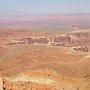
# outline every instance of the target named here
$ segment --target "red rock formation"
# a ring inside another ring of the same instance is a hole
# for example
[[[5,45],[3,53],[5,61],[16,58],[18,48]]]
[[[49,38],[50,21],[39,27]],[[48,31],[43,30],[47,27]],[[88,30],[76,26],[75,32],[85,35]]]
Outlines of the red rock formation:
[[[89,35],[90,33],[88,32],[75,32],[77,33],[73,33],[79,38],[83,38],[82,37],[86,38],[90,37]]]
[[[90,42],[90,31],[84,31],[80,32],[82,31],[76,31],[78,32],[74,32],[67,34],[70,36],[76,36],[78,39],[83,40],[89,40]]]
[[[62,36],[54,37],[54,41],[55,43],[64,44],[69,44],[70,42],[70,37],[65,35],[66,36]]]
[[[30,81],[26,82],[28,81],[24,82],[25,81],[18,82],[20,81],[14,82],[9,80],[5,78],[2,79],[0,76],[0,90],[57,90],[55,86],[45,85],[44,84],[32,83]]]
[[[10,45],[25,44],[34,44],[34,43],[38,45],[42,44],[45,45],[43,44],[48,44],[49,43],[50,44],[51,42],[51,46],[68,46],[66,47],[71,46],[71,47],[86,46],[88,48],[87,50],[85,48],[84,47],[85,50],[86,51],[89,51],[88,50],[89,49],[90,51],[89,47],[90,43],[90,31],[75,31],[77,32],[73,32],[62,35],[56,36],[57,35],[50,36],[47,38],[46,36],[42,37],[40,36],[35,38],[35,36],[33,39],[33,36],[31,37],[30,38],[28,34],[26,37],[22,38],[20,37],[19,39],[15,39],[15,38],[11,40],[6,41],[9,43],[7,44],[3,44],[6,45]],[[83,49],[79,51],[84,51]]]
[[[50,41],[46,39],[48,38],[39,38],[34,41],[38,44],[48,44],[49,42]]]
[[[73,47],[74,50],[79,51],[88,52],[88,48],[85,46],[79,46],[77,47]]]
[[[27,44],[34,44],[35,43],[35,39],[31,38],[27,38]]]

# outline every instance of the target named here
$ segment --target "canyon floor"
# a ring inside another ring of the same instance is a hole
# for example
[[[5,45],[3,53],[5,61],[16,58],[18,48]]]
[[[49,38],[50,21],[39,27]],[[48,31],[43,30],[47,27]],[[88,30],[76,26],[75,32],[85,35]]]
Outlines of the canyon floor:
[[[0,33],[0,43],[1,41],[0,48],[0,71],[1,77],[0,82],[1,88],[3,87],[6,90],[89,90],[90,88],[90,46],[89,48],[90,42],[90,31],[88,30],[75,30],[77,31],[63,33],[51,31],[40,31],[20,30],[12,30],[9,29],[5,30],[1,30]],[[3,81],[4,83],[4,84],[2,83]],[[1,89],[0,90],[4,90],[2,89]]]
[[[51,15],[44,18],[40,16],[41,20],[34,20],[29,16],[7,16],[0,16],[0,68],[0,90],[90,90],[90,22],[89,17],[90,19],[90,14],[77,14],[75,15],[65,15],[61,18],[62,15]]]

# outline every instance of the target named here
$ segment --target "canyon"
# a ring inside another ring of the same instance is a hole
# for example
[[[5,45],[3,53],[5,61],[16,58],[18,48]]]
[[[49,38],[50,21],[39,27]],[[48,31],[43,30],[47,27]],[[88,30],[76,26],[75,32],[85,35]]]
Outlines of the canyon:
[[[41,36],[36,37],[32,35],[29,37],[28,35],[24,37],[26,38],[17,38],[11,39],[7,42],[4,43],[3,41],[3,45],[43,45],[56,46],[71,47],[75,50],[78,51],[88,52],[89,50],[89,45],[88,45],[90,42],[90,31],[76,31],[74,32],[69,33],[58,35],[60,34],[52,35],[54,36],[50,35],[46,36],[45,35],[40,37]],[[18,32],[17,30],[16,33],[17,31],[16,35],[19,35],[17,34]]]
[[[89,55],[90,50],[89,46],[90,42],[90,31],[88,30],[79,31],[75,31],[63,34],[53,32],[49,31],[42,31],[44,32],[39,31],[35,32],[37,31],[19,30],[5,30],[7,31],[2,31],[0,34],[0,43],[1,41],[0,48],[1,53],[0,56],[0,72],[2,76],[0,77],[2,78],[1,81],[2,88],[6,90],[31,90],[89,90],[90,86],[89,78],[90,72],[87,72],[90,70],[89,66],[90,54]],[[85,69],[86,67],[87,69],[87,70]]]
[[[70,15],[66,14],[66,15],[38,15],[38,17],[34,16],[17,16],[19,15],[13,16],[10,15],[6,16],[0,16],[0,21],[1,19],[0,26],[0,90],[89,90],[90,88],[90,36],[90,24],[89,17],[90,19],[90,14],[75,14]]]

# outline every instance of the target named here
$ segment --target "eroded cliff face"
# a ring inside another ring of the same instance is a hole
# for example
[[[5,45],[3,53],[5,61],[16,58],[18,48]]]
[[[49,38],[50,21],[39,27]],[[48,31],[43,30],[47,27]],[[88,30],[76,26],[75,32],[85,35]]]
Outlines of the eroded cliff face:
[[[86,31],[88,30],[84,31],[80,31],[74,32],[68,34],[72,39],[73,44],[74,43],[77,42],[79,44],[85,44],[89,42],[90,42],[90,31]]]
[[[3,44],[6,45],[14,45],[21,44],[26,45],[24,44],[29,45],[36,45],[34,44],[39,45],[45,45],[56,46],[71,47],[75,50],[77,51],[81,51],[86,52],[90,51],[90,46],[89,48],[90,42],[90,31],[86,31],[88,30],[84,31],[80,31],[72,32],[65,34],[55,35],[51,36],[51,35],[47,37],[48,36],[42,36],[44,37],[40,36],[36,37],[38,36],[34,37],[36,36],[32,37],[34,36],[27,36],[24,38],[15,38],[11,40],[12,39],[9,40],[8,38],[8,41]]]
[[[90,51],[89,45],[90,45],[90,31],[87,30],[86,31],[77,31],[77,32],[72,32],[72,33],[70,33],[69,35],[71,37],[71,42],[73,47],[74,46],[78,48],[77,51],[84,51],[84,52],[87,52]],[[79,48],[79,47],[81,47]],[[80,48],[82,48],[80,49]]]
[[[79,31],[75,32],[72,32],[67,34],[56,36],[58,37],[54,37],[54,42],[59,43],[65,43],[67,44],[70,43],[68,44],[77,42],[79,43],[82,42],[82,43],[86,42],[90,42],[90,31]]]
[[[53,42],[56,43],[69,45],[71,42],[70,38],[71,39],[69,36],[65,35],[61,36],[63,35],[59,36],[55,36]]]
[[[90,31],[88,30],[89,31],[85,30],[87,31],[79,31],[71,33],[70,34],[74,35],[81,39],[85,39],[90,40]]]
[[[19,75],[15,75],[7,78],[6,77],[4,78],[0,78],[0,88],[1,86],[0,90],[89,90],[88,83],[86,83],[84,78],[79,78],[81,79],[68,77],[66,76],[64,77],[56,73],[55,71],[47,69],[48,70],[33,70],[18,74]]]
[[[90,31],[84,31],[80,32],[82,31],[78,31],[76,32],[72,32],[67,34],[56,36],[53,38],[53,44],[51,45],[56,46],[61,46],[74,47],[73,49],[77,51],[79,51],[88,52],[89,50],[90,36]]]

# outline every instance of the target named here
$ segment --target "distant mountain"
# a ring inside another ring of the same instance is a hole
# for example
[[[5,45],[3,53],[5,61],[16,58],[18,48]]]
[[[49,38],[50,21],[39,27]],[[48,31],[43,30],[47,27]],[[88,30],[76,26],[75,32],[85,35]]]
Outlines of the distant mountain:
[[[5,9],[5,10],[0,11],[0,15],[20,15],[24,14],[24,13],[20,11],[14,10]]]
[[[71,27],[86,28],[90,28],[90,13],[84,13],[68,14],[30,14],[21,12],[14,10],[7,10],[0,12],[1,13],[0,16],[0,25],[6,25],[7,22],[7,25],[16,25],[21,26],[24,25],[22,26],[30,25],[28,26],[33,25],[52,25],[67,26]]]

